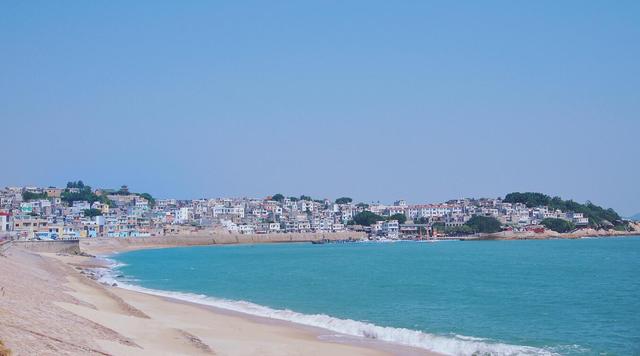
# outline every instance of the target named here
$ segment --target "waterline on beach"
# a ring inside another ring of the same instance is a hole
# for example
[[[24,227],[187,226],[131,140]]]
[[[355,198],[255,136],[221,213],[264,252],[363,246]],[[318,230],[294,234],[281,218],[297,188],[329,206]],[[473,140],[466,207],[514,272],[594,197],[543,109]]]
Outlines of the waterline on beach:
[[[109,258],[111,265],[107,272],[102,271],[99,282],[109,285],[116,285],[121,288],[133,291],[202,305],[259,317],[295,323],[302,325],[315,327],[346,335],[387,342],[404,346],[414,347],[448,355],[468,355],[472,354],[491,355],[558,355],[553,351],[533,347],[492,342],[486,339],[460,335],[444,336],[431,334],[419,331],[402,328],[386,327],[356,320],[335,318],[325,314],[305,314],[285,309],[275,309],[242,300],[231,300],[199,294],[153,289],[143,287],[133,284],[134,280],[122,276],[117,269],[126,265]]]
[[[194,247],[126,252],[113,257],[124,264],[117,269],[119,283],[145,288],[154,293],[240,312],[319,327],[342,335],[341,340],[360,337],[422,348],[448,354],[544,354],[589,355],[598,353],[627,354],[635,352],[639,318],[632,310],[640,286],[635,274],[640,265],[640,239],[636,238],[571,240],[459,242],[436,244],[403,243],[387,244],[297,244]]]

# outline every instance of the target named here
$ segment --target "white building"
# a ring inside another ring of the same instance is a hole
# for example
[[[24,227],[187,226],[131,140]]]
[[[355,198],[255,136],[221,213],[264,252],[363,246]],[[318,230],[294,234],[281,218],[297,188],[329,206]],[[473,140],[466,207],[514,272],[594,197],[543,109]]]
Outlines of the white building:
[[[583,213],[580,213],[570,212],[566,214],[566,218],[573,222],[576,226],[584,226],[588,225],[589,221],[587,217],[586,216],[585,218]]]
[[[193,214],[192,213],[192,209],[188,207],[182,207],[176,211],[176,217],[175,222],[179,224],[188,222],[191,218]]]
[[[394,202],[394,206],[406,207],[407,205],[406,201],[404,200],[399,200]]]
[[[396,220],[390,220],[382,223],[381,230],[382,234],[388,237],[395,238],[397,238],[399,233],[399,222]]]
[[[0,230],[1,232],[5,232],[10,230],[9,219],[9,215],[8,213],[0,212]]]
[[[234,215],[240,218],[245,218],[245,211],[243,207],[239,206],[233,206],[217,205],[213,207],[213,217]],[[261,215],[267,215],[266,209],[265,211],[260,211]]]
[[[458,208],[455,209],[450,206],[446,205],[420,205],[412,208],[417,211],[417,216],[411,216],[412,214],[416,214],[416,212],[412,212],[408,215],[413,218],[417,217],[422,218],[442,217],[446,215],[454,212],[461,213],[462,209]]]
[[[392,216],[398,214],[405,214],[406,206],[390,206],[386,211],[386,215],[388,216]]]
[[[238,225],[231,221],[227,220],[221,220],[221,223],[225,229],[226,229],[230,232],[237,232],[240,230]],[[247,226],[245,225],[239,225],[242,226]]]
[[[237,225],[237,231],[244,234],[250,234],[254,233],[255,230],[253,226],[251,225],[245,224],[241,224],[243,225]]]

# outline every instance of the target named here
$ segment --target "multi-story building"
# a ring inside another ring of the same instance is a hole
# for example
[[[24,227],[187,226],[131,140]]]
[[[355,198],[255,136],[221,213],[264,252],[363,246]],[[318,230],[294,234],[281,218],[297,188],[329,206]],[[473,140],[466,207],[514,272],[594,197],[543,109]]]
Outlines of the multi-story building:
[[[9,220],[10,218],[10,214],[6,212],[0,212],[0,232],[6,232],[10,230],[10,224]]]
[[[451,200],[444,203],[408,205],[405,200],[399,200],[390,205],[379,203],[355,204],[347,200],[334,203],[326,199],[318,200],[284,198],[280,200],[247,198],[219,198],[190,200],[160,199],[153,202],[140,195],[125,190],[103,189],[96,190],[95,194],[101,197],[98,201],[74,201],[69,204],[65,191],[80,192],[79,188],[10,187],[0,190],[0,231],[14,230],[23,238],[86,237],[110,236],[115,237],[131,237],[173,233],[189,233],[195,230],[215,230],[220,229],[238,233],[332,232],[347,229],[357,229],[369,231],[374,235],[396,236],[401,228],[396,220],[378,222],[369,227],[354,227],[353,221],[357,214],[367,211],[388,219],[397,214],[403,214],[409,222],[424,227],[437,223],[450,227],[463,225],[474,215],[491,216],[496,218],[504,225],[517,229],[522,229],[538,224],[546,218],[560,218],[572,222],[578,227],[586,227],[590,220],[581,213],[555,210],[545,206],[529,208],[520,203],[506,203],[499,199],[463,199]],[[23,201],[23,192],[34,193],[24,195],[27,200]],[[87,209],[96,209],[88,214]]]
[[[389,221],[384,221],[381,226],[381,230],[380,230],[383,235],[392,238],[397,238],[399,233],[399,222],[396,220],[387,220]]]

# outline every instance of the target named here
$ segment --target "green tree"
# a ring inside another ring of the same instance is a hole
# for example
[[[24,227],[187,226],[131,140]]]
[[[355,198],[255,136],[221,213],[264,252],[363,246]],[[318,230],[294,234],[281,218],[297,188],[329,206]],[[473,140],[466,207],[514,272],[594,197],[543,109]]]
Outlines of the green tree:
[[[111,200],[106,196],[102,195],[103,196],[98,196],[98,201],[109,206],[110,207],[114,207],[116,206],[115,202],[114,202]]]
[[[92,203],[99,201],[104,203],[109,204],[109,199],[105,196],[98,196],[93,192],[91,187],[85,184],[81,181],[76,182],[70,182],[66,184],[68,188],[64,190],[61,194],[61,200],[71,205],[75,201],[86,201]],[[77,189],[77,191],[71,191],[71,189]]]
[[[25,191],[22,194],[22,199],[25,201],[36,200],[43,199],[47,199],[48,197],[47,193],[46,192],[40,193],[36,193]]]
[[[541,221],[541,224],[547,228],[556,232],[563,233],[571,231],[575,229],[575,225],[572,223],[566,220],[555,218],[546,218]]]
[[[614,226],[614,230],[619,231],[631,231],[631,227],[627,221],[624,221],[624,222],[617,224]]]
[[[273,195],[271,199],[275,201],[282,202],[285,198],[282,194],[278,193],[278,194]]]
[[[501,225],[500,221],[493,217],[489,217],[477,215],[474,216],[465,223],[465,225],[472,229],[474,232],[485,233],[493,233],[501,231]]]
[[[513,203],[522,203],[529,207],[542,206],[546,206],[551,210],[559,210],[563,212],[571,212],[582,213],[589,221],[589,226],[596,228],[610,228],[614,226],[618,226],[624,223],[622,218],[612,208],[606,209],[588,201],[584,204],[579,203],[572,200],[564,200],[557,196],[552,198],[544,194],[540,193],[529,192],[523,193],[516,192],[510,193],[505,196],[504,202]]]
[[[455,226],[445,227],[444,230],[445,234],[455,236],[468,235],[473,233],[473,229],[470,227],[466,225],[462,225],[460,226]]]
[[[142,194],[137,194],[141,197],[147,200],[148,201],[150,206],[153,207],[155,206],[156,202],[156,200],[148,193],[140,193]]]
[[[83,212],[85,217],[91,217],[100,216],[102,215],[102,211],[98,209],[94,209],[93,208],[89,209],[85,209]]]
[[[546,195],[541,193],[531,192],[519,193],[521,192],[514,192],[506,195],[502,202],[511,203],[523,203],[528,207],[547,206],[550,201],[550,197]]]
[[[396,220],[400,223],[398,224],[403,224],[405,223],[407,219],[405,214],[398,213],[393,215],[392,215],[386,220]]]
[[[82,188],[75,188],[79,191],[71,191],[70,189],[76,187],[72,187],[66,190],[61,193],[61,200],[70,204],[76,201],[87,201],[91,203],[99,199],[91,190],[91,188],[87,186],[83,186]]]
[[[337,204],[347,204],[352,202],[352,199],[348,197],[342,197],[335,200],[336,205]]]
[[[67,183],[66,187],[68,188],[72,188],[83,189],[85,186],[82,180],[77,180],[79,181],[71,181]]]
[[[75,201],[86,201],[90,203],[99,202],[107,205],[111,207],[115,206],[115,203],[109,199],[106,195],[101,195],[99,196],[93,192],[91,186],[85,184],[80,180],[76,182],[72,181],[67,183],[67,188],[61,194],[61,200],[66,203],[70,205]],[[151,196],[146,193],[141,194],[146,200],[145,194],[149,196],[155,202]]]
[[[377,222],[377,221],[381,221],[385,220],[383,217],[372,212],[368,211],[364,211],[357,214],[353,217],[353,220],[356,224],[365,226],[369,226]]]
[[[436,231],[444,232],[445,230],[445,223],[443,222],[436,222],[431,225],[431,226],[433,230],[438,230]]]
[[[300,200],[312,201],[312,198],[310,197],[311,196],[301,195],[299,199]]]

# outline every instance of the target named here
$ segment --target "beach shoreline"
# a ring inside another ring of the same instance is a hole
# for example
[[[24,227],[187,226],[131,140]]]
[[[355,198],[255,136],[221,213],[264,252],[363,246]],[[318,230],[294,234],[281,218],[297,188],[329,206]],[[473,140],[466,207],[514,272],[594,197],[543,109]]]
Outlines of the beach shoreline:
[[[162,294],[158,294],[163,298],[167,298],[173,302],[184,303],[194,303],[202,307],[211,308],[215,311],[225,313],[231,313],[235,315],[239,315],[243,317],[252,319],[257,318],[263,322],[271,323],[274,322],[278,323],[283,322],[287,325],[292,325],[299,328],[299,327],[315,330],[322,330],[326,333],[327,329],[318,328],[306,325],[306,320],[302,321],[301,325],[297,319],[286,320],[280,319],[272,319],[267,317],[254,315],[252,310],[250,312],[225,309],[229,306],[224,304],[222,307],[214,306],[200,300],[194,301],[190,298],[185,299],[182,295],[178,297],[167,296],[166,291],[157,291],[149,290],[153,296],[155,292],[159,292]],[[110,257],[110,254],[142,249],[150,249],[174,247],[185,247],[194,246],[192,239],[188,244],[175,243],[176,240],[172,240],[172,243],[168,244],[160,244],[153,240],[147,241],[135,244],[130,241],[123,242],[123,249],[113,249],[114,245],[113,243],[109,243],[108,255],[101,255],[104,257]],[[94,253],[98,251],[105,253],[106,250],[99,240],[90,240],[85,245],[88,251]],[[362,339],[355,336],[350,336],[348,341],[358,344],[365,340],[371,346],[370,340]],[[396,345],[391,343],[393,346],[389,346],[394,354],[398,354],[398,349],[394,350],[394,346]],[[383,342],[375,346],[384,346],[390,343]],[[619,234],[615,234],[615,238],[623,238],[628,235],[619,236]],[[429,352],[423,349],[419,349],[419,352],[429,354]],[[323,337],[322,332],[318,333],[316,331],[316,337]],[[552,239],[557,238],[554,236],[550,236],[545,239]],[[405,354],[410,354],[411,350],[402,353]],[[576,239],[574,235],[569,239]],[[169,294],[174,294],[173,292],[169,292]],[[509,240],[507,239],[499,239],[502,240]],[[334,333],[336,331],[329,331]],[[517,239],[521,240],[525,239]],[[179,294],[183,293],[175,293]],[[341,329],[333,329],[337,330]]]
[[[365,234],[358,232],[341,232],[337,233],[301,233],[279,234],[242,234],[222,233],[208,234],[208,233],[143,237],[115,238],[106,237],[94,238],[84,238],[79,240],[81,251],[94,255],[105,255],[120,252],[143,249],[166,248],[186,246],[199,246],[253,244],[296,243],[309,243],[322,240],[327,241],[361,240],[365,238]]]
[[[318,355],[438,355],[432,352],[390,343],[347,336],[328,330],[280,320],[265,318],[172,298],[164,297],[101,284],[91,278],[91,269],[107,267],[91,256],[44,253],[38,254],[11,247],[0,259],[0,284],[5,294],[0,300],[0,313],[3,324],[0,328],[0,338],[15,355],[30,354],[59,354],[146,355],[150,354],[289,355],[313,354]]]
[[[99,283],[92,271],[110,267],[100,260],[121,252],[144,249],[218,245],[193,237],[188,239],[159,237],[139,239],[88,239],[80,241],[81,255],[36,253],[17,248],[5,249],[0,258],[0,340],[17,355],[26,354],[160,354],[167,353],[248,355],[258,353],[266,355],[301,354],[299,350],[304,350],[304,354],[369,355],[437,355],[437,353],[393,343],[340,334],[330,330],[289,321],[269,318],[186,300],[151,294]],[[190,320],[192,314],[197,321]]]
[[[151,246],[147,248],[134,247],[123,251],[114,251],[108,255],[99,255],[84,261],[84,263],[88,277],[107,285],[113,282],[113,289],[123,292],[115,293],[126,299],[127,293],[142,294],[161,299],[167,302],[188,305],[206,310],[216,314],[239,318],[264,325],[298,329],[303,330],[313,335],[316,339],[321,341],[365,348],[380,351],[384,354],[410,356],[421,355],[442,356],[442,354],[421,348],[376,339],[344,334],[321,327],[301,323],[294,321],[264,316],[222,307],[189,298],[185,299],[175,296],[173,292],[161,290],[152,290],[134,285],[124,286],[120,281],[105,281],[100,278],[102,274],[100,272],[96,273],[96,269],[104,269],[114,273],[113,258],[114,254],[136,250],[148,249],[184,247],[194,247],[192,246]]]
[[[308,243],[322,239],[339,241],[349,238],[363,239],[365,235],[348,233],[333,234],[296,234],[296,238],[289,237],[285,234],[267,235],[252,235],[220,234],[208,235],[204,234],[184,235],[172,235],[152,237],[114,238],[86,238],[80,240],[80,251],[94,255],[106,255],[133,250],[197,246],[210,246],[248,244],[297,243]],[[478,240],[533,240],[556,239],[574,239],[594,237],[602,238],[635,236],[640,235],[640,223],[633,223],[634,231],[597,230],[593,229],[582,229],[568,233],[559,233],[549,230],[542,233],[536,233],[532,231],[520,232],[507,231],[479,236]]]

